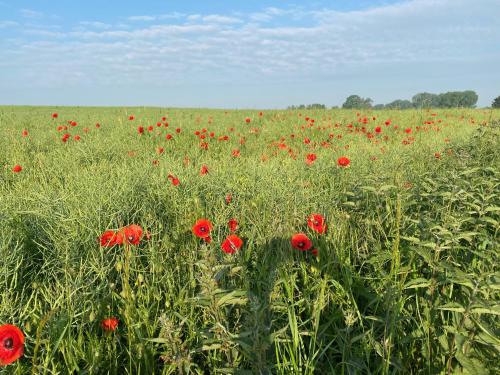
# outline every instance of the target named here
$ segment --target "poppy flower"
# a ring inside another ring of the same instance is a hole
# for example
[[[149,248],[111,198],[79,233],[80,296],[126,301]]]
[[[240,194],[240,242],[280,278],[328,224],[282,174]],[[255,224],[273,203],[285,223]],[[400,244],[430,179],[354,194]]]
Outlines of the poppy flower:
[[[9,324],[4,325],[0,326],[0,366],[5,366],[17,360],[23,355],[24,351],[24,335],[21,330],[17,327]]]
[[[138,245],[141,239],[143,232],[142,228],[138,225],[134,224],[132,224],[122,229],[124,230],[123,231],[126,243],[134,245]]]
[[[312,243],[310,239],[303,233],[299,233],[294,235],[293,235],[291,239],[291,243],[292,247],[296,249],[301,251],[305,251],[309,250],[312,246]]]
[[[230,204],[232,200],[232,196],[231,194],[227,194],[225,198],[225,201],[228,206]]]
[[[58,119],[58,113],[53,113],[52,116],[52,118],[56,119],[57,117]]]
[[[205,165],[204,164],[201,168],[200,173],[200,175],[204,175],[208,173],[208,167]]]
[[[104,330],[109,332],[114,331],[117,329],[119,322],[119,320],[115,317],[111,317],[109,318],[103,319],[101,322],[101,326]]]
[[[28,131],[27,130],[23,130],[22,133],[22,135],[23,137],[27,137],[28,135]]]
[[[237,230],[238,226],[238,223],[236,219],[233,218],[228,221],[228,226],[231,233],[233,233]]]
[[[238,250],[240,249],[243,244],[243,240],[241,239],[237,236],[233,234],[227,237],[221,245],[222,250],[226,253],[229,254],[233,254]]]
[[[160,155],[164,153],[165,149],[162,147],[158,147],[157,149],[157,153]]]
[[[435,152],[435,155],[434,153],[435,158],[440,159],[441,158],[441,154],[439,152]]]
[[[380,133],[382,132],[382,128],[379,126],[378,125],[375,129],[375,132],[379,134]]]
[[[123,242],[123,236],[121,232],[117,233],[111,230],[108,230],[103,233],[100,238],[100,245],[103,247],[112,247],[116,245],[121,245]]]
[[[129,118],[129,120],[134,120],[135,119],[134,115],[130,115]]]
[[[306,156],[306,164],[310,165],[314,163],[314,162],[317,158],[316,154],[312,153]]]
[[[212,241],[212,237],[210,236],[208,236],[204,238],[203,239],[205,243],[211,243]]]
[[[252,120],[248,117],[246,117],[245,120],[246,123],[250,123],[251,121]]]
[[[12,172],[17,173],[21,172],[22,171],[22,167],[19,165],[15,165],[12,170]]]
[[[72,138],[76,141],[78,141],[82,138],[78,135],[76,135]]]
[[[176,128],[176,133],[180,133],[181,132],[181,128]]]
[[[172,139],[172,135],[171,134],[167,134],[165,138],[168,140],[171,140]]]
[[[137,128],[138,134],[141,134],[141,136],[144,132],[144,128],[143,126],[140,126]]]
[[[199,219],[192,228],[193,234],[198,237],[200,238],[204,238],[209,237],[211,231],[213,227],[211,222],[209,220],[205,219]]]
[[[350,163],[350,160],[346,157],[340,157],[337,162],[339,166],[343,167],[347,167]]]
[[[178,186],[180,183],[179,179],[176,177],[170,174],[169,173],[168,177],[171,181],[171,182],[174,186]]]
[[[324,217],[320,214],[311,214],[308,218],[308,227],[320,234],[322,234],[326,232],[327,228]]]
[[[313,248],[315,249],[311,249],[311,252],[313,256],[317,257],[319,253],[318,250],[319,249]]]
[[[232,156],[235,157],[239,157],[240,155],[240,151],[238,149],[234,149],[232,152]]]

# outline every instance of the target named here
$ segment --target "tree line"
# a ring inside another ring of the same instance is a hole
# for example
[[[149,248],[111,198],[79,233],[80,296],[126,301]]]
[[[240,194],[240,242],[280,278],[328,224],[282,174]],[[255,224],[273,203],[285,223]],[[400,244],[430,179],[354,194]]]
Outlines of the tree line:
[[[477,92],[470,90],[465,91],[452,91],[444,93],[436,94],[425,92],[414,95],[411,100],[398,99],[386,104],[377,104],[372,107],[372,99],[368,98],[362,98],[357,95],[352,95],[347,98],[342,107],[347,108],[397,109],[424,108],[455,108],[459,107],[470,108],[474,108],[478,100]]]
[[[386,104],[379,104],[373,105],[373,100],[370,98],[363,98],[357,95],[350,95],[343,104],[341,108],[352,109],[364,109],[368,108],[377,109],[410,109],[414,108],[418,109],[425,108],[456,108],[460,107],[467,108],[474,108],[478,100],[477,92],[470,90],[465,91],[453,91],[437,94],[425,92],[414,95],[411,100],[398,99]],[[315,103],[307,105],[302,104],[289,106],[287,109],[294,110],[327,109],[327,105]],[[491,108],[500,108],[500,95],[493,102]],[[338,108],[336,105],[330,108]]]

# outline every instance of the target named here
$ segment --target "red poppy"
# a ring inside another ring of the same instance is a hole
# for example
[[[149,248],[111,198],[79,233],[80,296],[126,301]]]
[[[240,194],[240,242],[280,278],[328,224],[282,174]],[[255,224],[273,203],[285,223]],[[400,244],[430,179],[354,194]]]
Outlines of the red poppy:
[[[237,236],[233,234],[227,237],[221,245],[222,250],[226,253],[229,254],[233,254],[238,250],[240,249],[243,244],[243,240],[241,239]]]
[[[381,133],[382,129],[380,126],[378,126],[375,128],[375,132],[377,133]]]
[[[232,151],[232,156],[235,157],[239,157],[240,155],[240,151],[237,149],[236,149]]]
[[[291,239],[291,243],[292,247],[296,249],[301,251],[305,251],[309,250],[312,246],[312,242],[311,241],[306,235],[302,233],[298,233],[298,234],[293,235]]]
[[[129,120],[134,120],[135,119],[134,115],[130,115],[129,118]]]
[[[103,233],[100,238],[100,245],[103,247],[112,247],[116,245],[121,245],[123,242],[123,236],[121,232],[117,233],[111,230],[108,230]]]
[[[144,128],[143,126],[139,126],[137,129],[137,130],[139,134],[143,134],[144,132]]]
[[[232,196],[231,194],[227,194],[225,198],[225,201],[228,206],[230,204],[232,200]]]
[[[208,237],[204,237],[203,239],[205,243],[211,243],[212,241],[212,237],[210,236],[206,236]]]
[[[236,219],[233,218],[228,221],[228,226],[231,233],[233,233],[237,230],[238,226],[238,223]]]
[[[316,154],[312,153],[306,156],[306,164],[310,165],[313,164],[313,163],[317,158]]]
[[[157,149],[157,153],[160,155],[164,153],[164,148],[162,147],[158,147]]]
[[[248,117],[246,117],[245,120],[246,123],[250,123],[251,121],[252,120]]]
[[[23,355],[24,351],[24,335],[21,330],[17,327],[9,324],[4,325],[0,326],[0,366],[5,366],[17,360]]]
[[[96,123],[95,126],[96,128],[100,128],[101,125],[98,123]]]
[[[179,133],[181,132],[181,128],[176,128],[176,132]]]
[[[52,116],[52,118],[55,118],[53,119],[58,118],[58,113],[53,113]]]
[[[340,157],[337,162],[339,166],[343,167],[347,167],[350,163],[350,160],[346,157]]]
[[[112,317],[104,319],[101,322],[101,327],[106,331],[111,332],[109,331],[114,331],[117,329],[119,322],[119,320],[115,317]]]
[[[323,216],[320,214],[311,214],[308,218],[308,227],[317,232],[321,234],[325,233],[327,229],[327,225],[325,224],[325,220]]]
[[[204,238],[209,237],[211,231],[213,227],[211,222],[209,220],[205,219],[199,219],[192,228],[193,234],[200,238]]]
[[[170,174],[169,173],[168,177],[171,181],[174,186],[178,186],[180,183],[179,179],[176,177]]]
[[[141,239],[143,232],[142,228],[138,225],[134,224],[131,224],[124,228],[123,227],[123,231],[126,243],[134,245],[138,245]]]
[[[166,137],[167,140],[171,140],[172,139],[172,135],[171,134],[167,134]]]
[[[23,130],[22,133],[22,135],[23,137],[27,137],[28,135],[28,131],[27,130]]]
[[[82,138],[78,135],[76,135],[73,137],[75,141],[78,141]]]
[[[204,164],[201,168],[200,173],[200,175],[204,175],[208,173],[208,167],[205,165]]]
[[[435,152],[435,155],[434,153],[435,158],[440,159],[441,158],[441,154],[439,152]]]
[[[18,173],[22,171],[22,167],[19,165],[15,165],[12,170],[14,173]]]
[[[313,256],[317,257],[319,253],[318,250],[319,249],[313,248],[315,249],[311,249],[311,252]]]
[[[412,129],[410,128],[406,128],[405,130],[405,134],[406,132],[407,134],[411,133]]]

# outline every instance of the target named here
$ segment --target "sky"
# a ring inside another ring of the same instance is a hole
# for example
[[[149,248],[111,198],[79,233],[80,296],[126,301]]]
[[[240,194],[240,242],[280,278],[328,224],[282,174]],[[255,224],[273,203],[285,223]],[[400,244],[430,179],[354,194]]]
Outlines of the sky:
[[[176,1],[144,0],[140,1],[106,0],[0,0],[0,104],[33,105],[144,105],[170,107],[255,108],[284,108],[290,105],[318,103],[339,107],[351,93],[372,98],[374,104],[387,103],[396,99],[410,99],[415,93],[475,90],[479,96],[478,106],[488,106],[500,92],[500,0],[430,0],[366,1],[362,0],[316,1],[279,1],[275,0],[231,1],[183,0]]]

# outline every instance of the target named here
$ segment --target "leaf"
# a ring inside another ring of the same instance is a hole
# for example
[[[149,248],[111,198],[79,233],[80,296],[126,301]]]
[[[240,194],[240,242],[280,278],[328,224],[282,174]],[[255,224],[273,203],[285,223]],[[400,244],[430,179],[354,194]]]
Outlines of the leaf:
[[[404,289],[409,289],[426,288],[431,286],[432,284],[433,283],[429,280],[422,278],[416,278],[418,279],[411,280],[407,283],[404,285]]]
[[[226,294],[219,298],[217,302],[217,306],[220,307],[227,305],[242,305],[247,303],[248,301],[248,294],[246,291],[242,290],[235,290],[231,292]]]
[[[473,305],[470,310],[472,313],[477,314],[487,314],[500,315],[500,305],[487,306],[485,305]]]
[[[440,310],[451,311],[455,312],[464,313],[465,312],[465,308],[461,305],[460,304],[455,302],[452,302],[438,307],[436,308]]]

